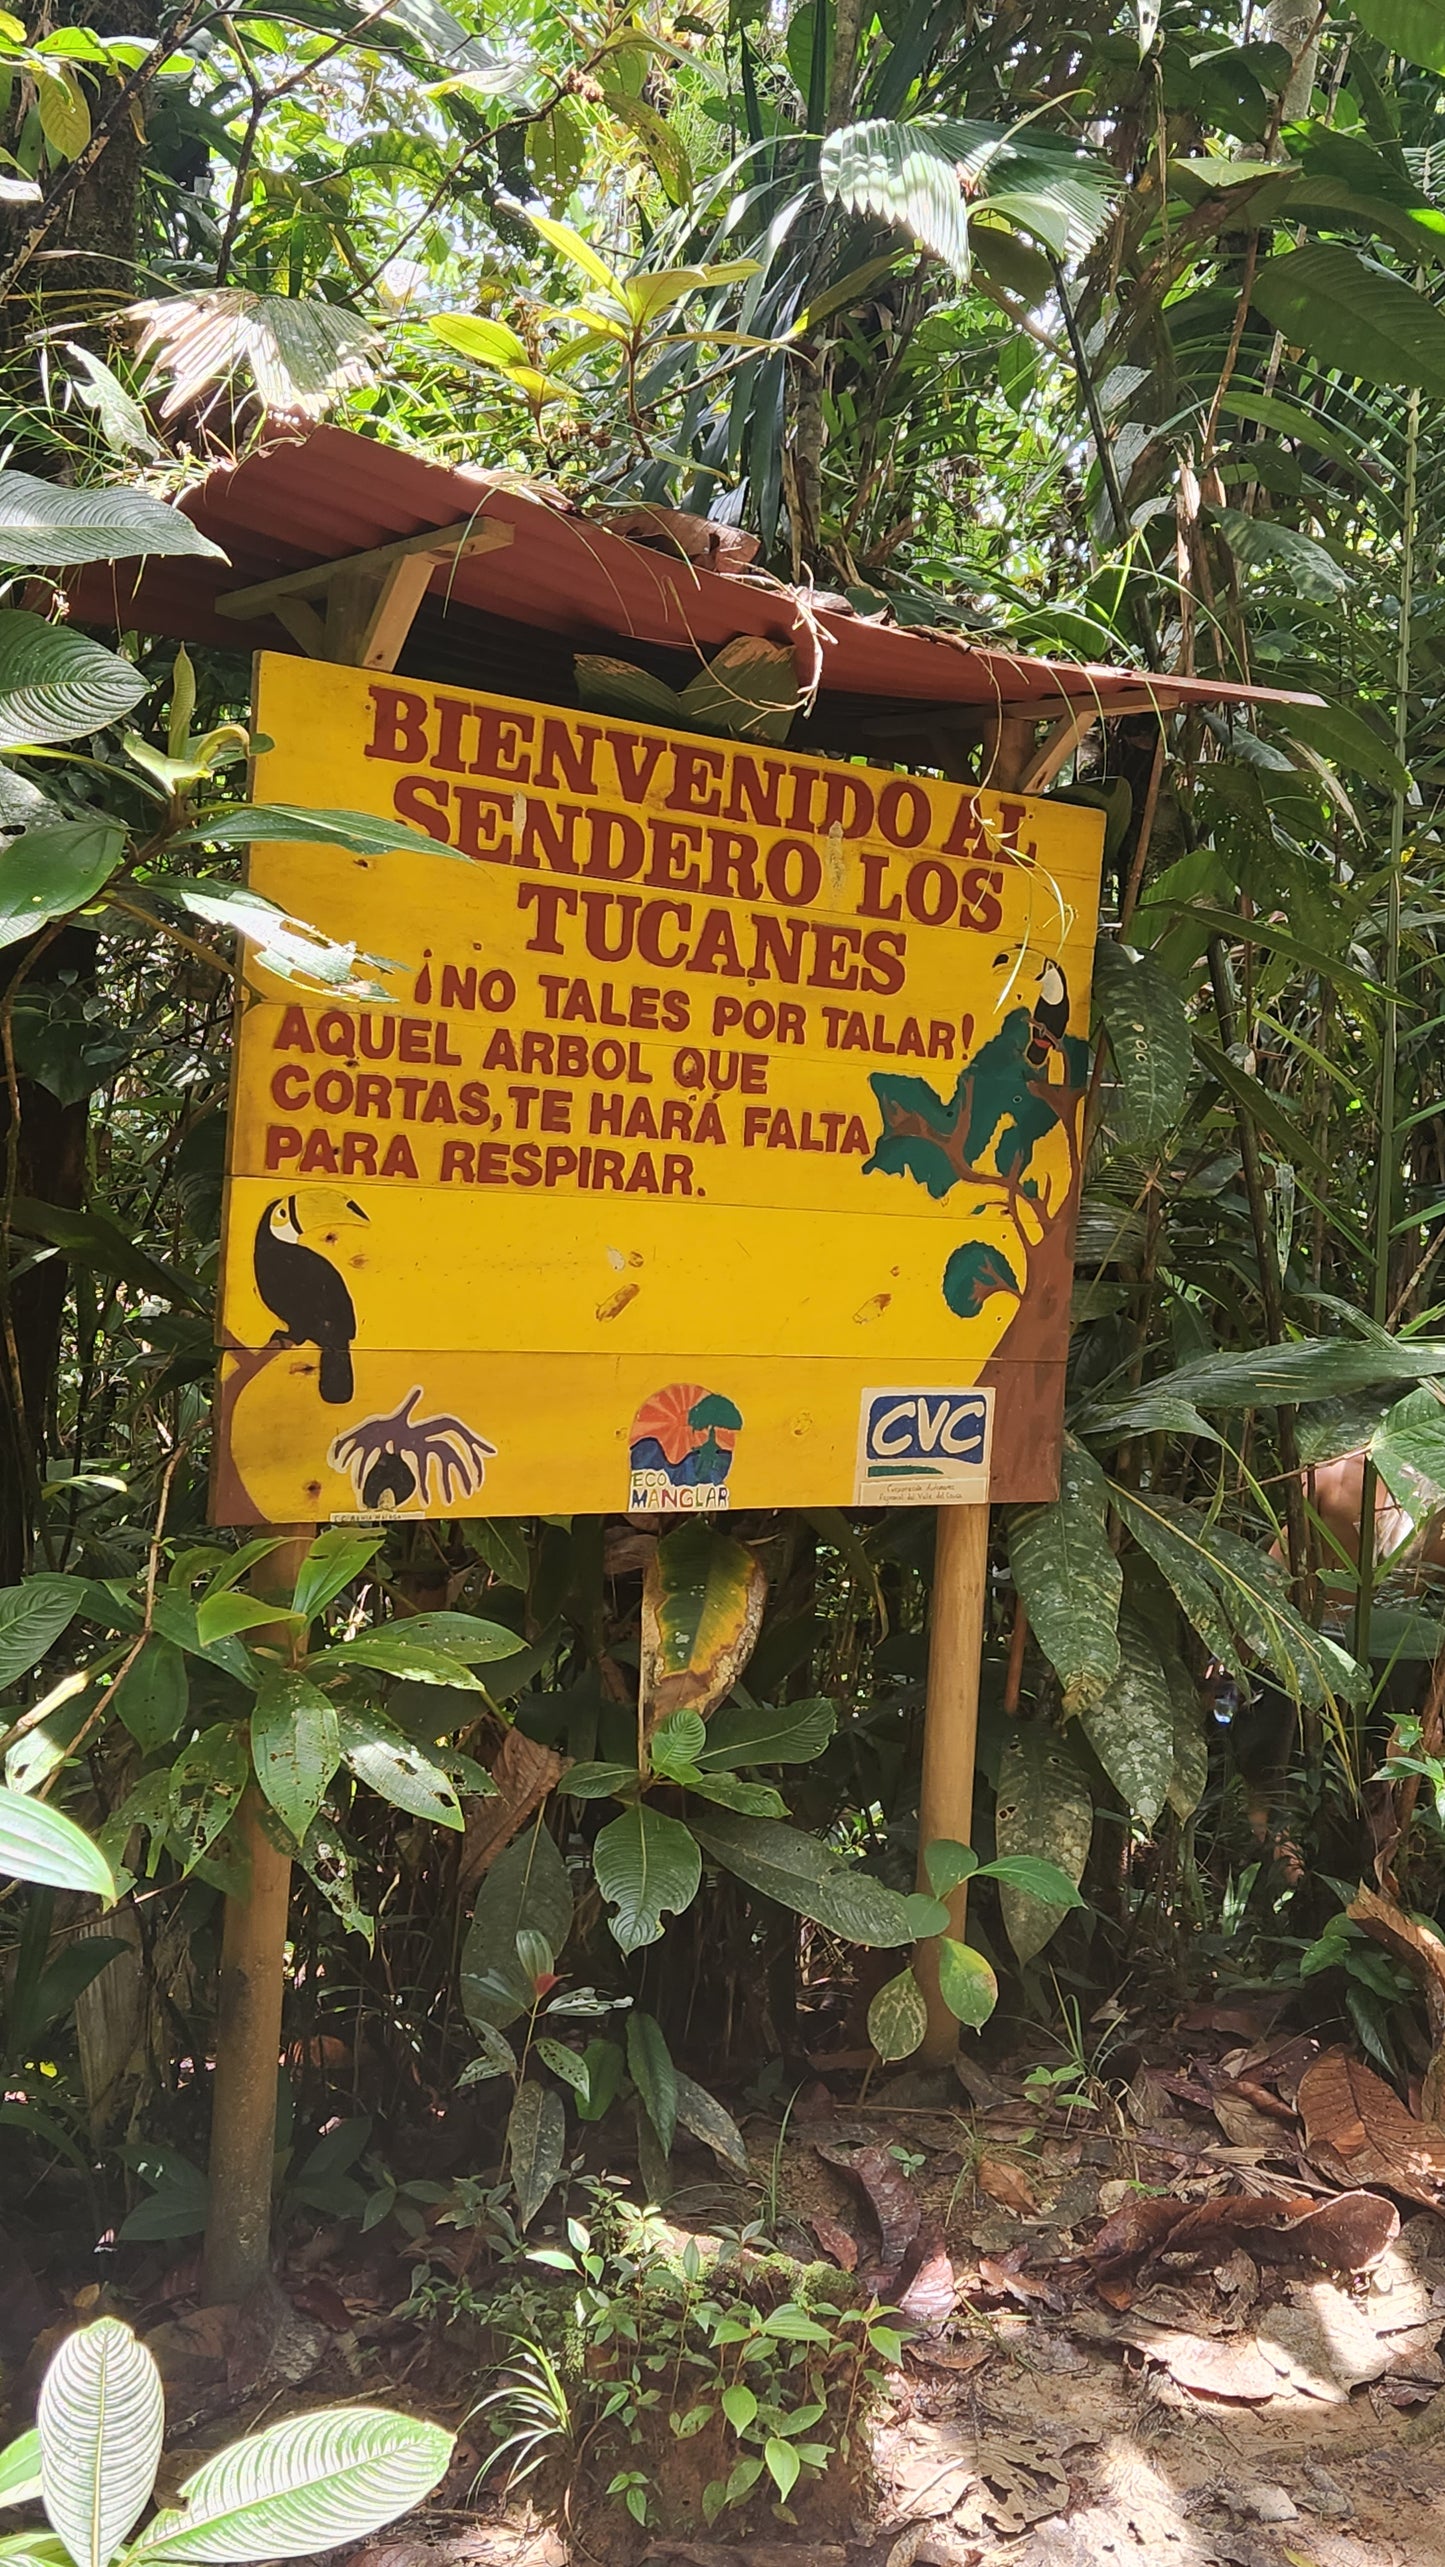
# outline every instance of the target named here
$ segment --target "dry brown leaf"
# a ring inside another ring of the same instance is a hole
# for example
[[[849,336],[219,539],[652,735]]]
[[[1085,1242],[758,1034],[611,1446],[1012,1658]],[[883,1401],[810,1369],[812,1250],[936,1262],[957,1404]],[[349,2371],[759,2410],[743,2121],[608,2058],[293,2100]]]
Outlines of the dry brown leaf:
[[[1179,2385],[1207,2395],[1253,2403],[1275,2396],[1281,2385],[1281,2373],[1265,2358],[1251,2338],[1214,2340],[1140,2320],[1127,2320],[1115,2330],[1118,2339],[1130,2344],[1166,2369]]]
[[[497,1788],[496,1796],[463,1798],[465,1828],[458,1865],[457,1898],[465,1907],[476,1884],[566,1772],[567,1760],[514,1729],[509,1729],[490,1771]]]
[[[977,2189],[1000,2206],[1026,2216],[1038,2216],[1038,2202],[1020,2171],[1006,2159],[984,2156],[978,2163],[976,2177]]]
[[[1433,2209],[1445,2196],[1445,2126],[1420,2121],[1408,2111],[1388,2085],[1345,2050],[1328,2051],[1307,2070],[1300,2083],[1298,2101],[1308,2155],[1321,2172],[1346,2185],[1377,2184]]]
[[[880,2146],[849,2147],[821,2142],[815,2143],[816,2155],[849,2176],[863,2190],[878,2223],[884,2268],[897,2270],[917,2237],[922,2219],[922,2209],[903,2170],[888,2150]]]
[[[822,2252],[845,2271],[851,2273],[856,2270],[859,2257],[858,2243],[852,2234],[826,2214],[811,2214],[807,2223]]]

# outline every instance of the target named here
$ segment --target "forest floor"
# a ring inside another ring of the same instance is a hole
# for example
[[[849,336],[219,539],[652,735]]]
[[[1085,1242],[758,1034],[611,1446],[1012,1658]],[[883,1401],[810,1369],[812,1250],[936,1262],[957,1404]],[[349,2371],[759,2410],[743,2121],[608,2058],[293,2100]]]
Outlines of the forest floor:
[[[661,2250],[717,2252],[715,2233],[767,2212],[771,2287],[788,2270],[900,2309],[910,2332],[853,2456],[781,2518],[759,2500],[705,2529],[685,2444],[654,2437],[652,2522],[638,2529],[605,2493],[601,2443],[508,2498],[473,2486],[489,2445],[484,2420],[467,2422],[497,2352],[407,2305],[405,2255],[341,2225],[291,2245],[280,2294],[241,2316],[197,2305],[196,2259],[173,2257],[144,2284],[89,2287],[41,2333],[11,2387],[17,2428],[49,2345],[79,2318],[113,2306],[144,2330],[167,2377],[173,2486],[203,2451],[282,2411],[360,2395],[461,2425],[456,2468],[434,2504],[351,2553],[350,2567],[624,2567],[644,2557],[698,2567],[1312,2567],[1445,2567],[1445,2129],[1417,2118],[1353,2055],[1269,2027],[1267,2016],[1223,2005],[1187,2011],[1166,2038],[1042,2090],[1026,2058],[940,2081],[905,2071],[860,2089],[862,2063],[834,2060],[795,2096],[786,2123],[758,2112],[744,2123],[754,2181],[693,2190],[668,2206]]]

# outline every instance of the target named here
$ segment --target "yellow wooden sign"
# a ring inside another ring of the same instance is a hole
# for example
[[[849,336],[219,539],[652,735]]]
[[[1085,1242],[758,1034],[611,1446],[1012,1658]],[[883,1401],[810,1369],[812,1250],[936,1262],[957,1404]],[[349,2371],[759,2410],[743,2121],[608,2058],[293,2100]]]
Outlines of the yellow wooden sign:
[[[360,857],[316,846],[253,848],[250,885],[334,936],[389,959],[390,1006],[329,1003],[274,980],[240,1018],[228,1161],[214,1521],[227,1522],[922,1502],[1042,1498],[1055,1491],[1102,819],[1092,811],[268,654],[258,662],[256,800],[393,815],[438,840],[439,856]]]

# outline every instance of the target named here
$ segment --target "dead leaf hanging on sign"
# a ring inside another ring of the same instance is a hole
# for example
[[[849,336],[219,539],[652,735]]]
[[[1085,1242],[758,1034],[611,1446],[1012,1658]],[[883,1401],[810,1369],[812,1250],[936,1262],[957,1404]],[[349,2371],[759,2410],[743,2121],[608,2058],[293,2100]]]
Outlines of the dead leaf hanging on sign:
[[[1298,2102],[1308,2156],[1321,2172],[1350,2187],[1363,2183],[1384,2187],[1433,2209],[1445,2198],[1445,2126],[1418,2121],[1380,2078],[1344,2050],[1334,2050],[1313,2063],[1300,2082]]]
[[[689,1709],[704,1718],[729,1694],[750,1658],[761,1624],[767,1581],[762,1565],[745,1545],[698,1522],[680,1527],[661,1539],[643,1578],[641,1681],[646,1736],[671,1712]],[[700,1404],[690,1414],[701,1424]]]

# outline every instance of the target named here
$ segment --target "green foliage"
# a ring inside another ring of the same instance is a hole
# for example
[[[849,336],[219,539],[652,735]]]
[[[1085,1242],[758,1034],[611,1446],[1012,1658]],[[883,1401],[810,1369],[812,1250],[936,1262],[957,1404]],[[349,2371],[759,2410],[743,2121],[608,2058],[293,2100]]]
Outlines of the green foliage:
[[[106,2317],[66,2338],[49,2362],[40,2386],[36,2431],[0,2457],[0,2483],[11,2505],[40,2496],[64,2567],[104,2567],[138,2558],[240,2567],[251,2559],[300,2557],[376,2530],[416,2504],[434,2487],[447,2466],[455,2438],[444,2429],[376,2408],[323,2410],[273,2425],[214,2455],[182,2483],[177,2505],[162,2510],[133,2538],[153,2491],[163,2440],[164,2402],[160,2375],[151,2353],[120,2320]],[[31,2472],[38,2456],[39,2490]]]

